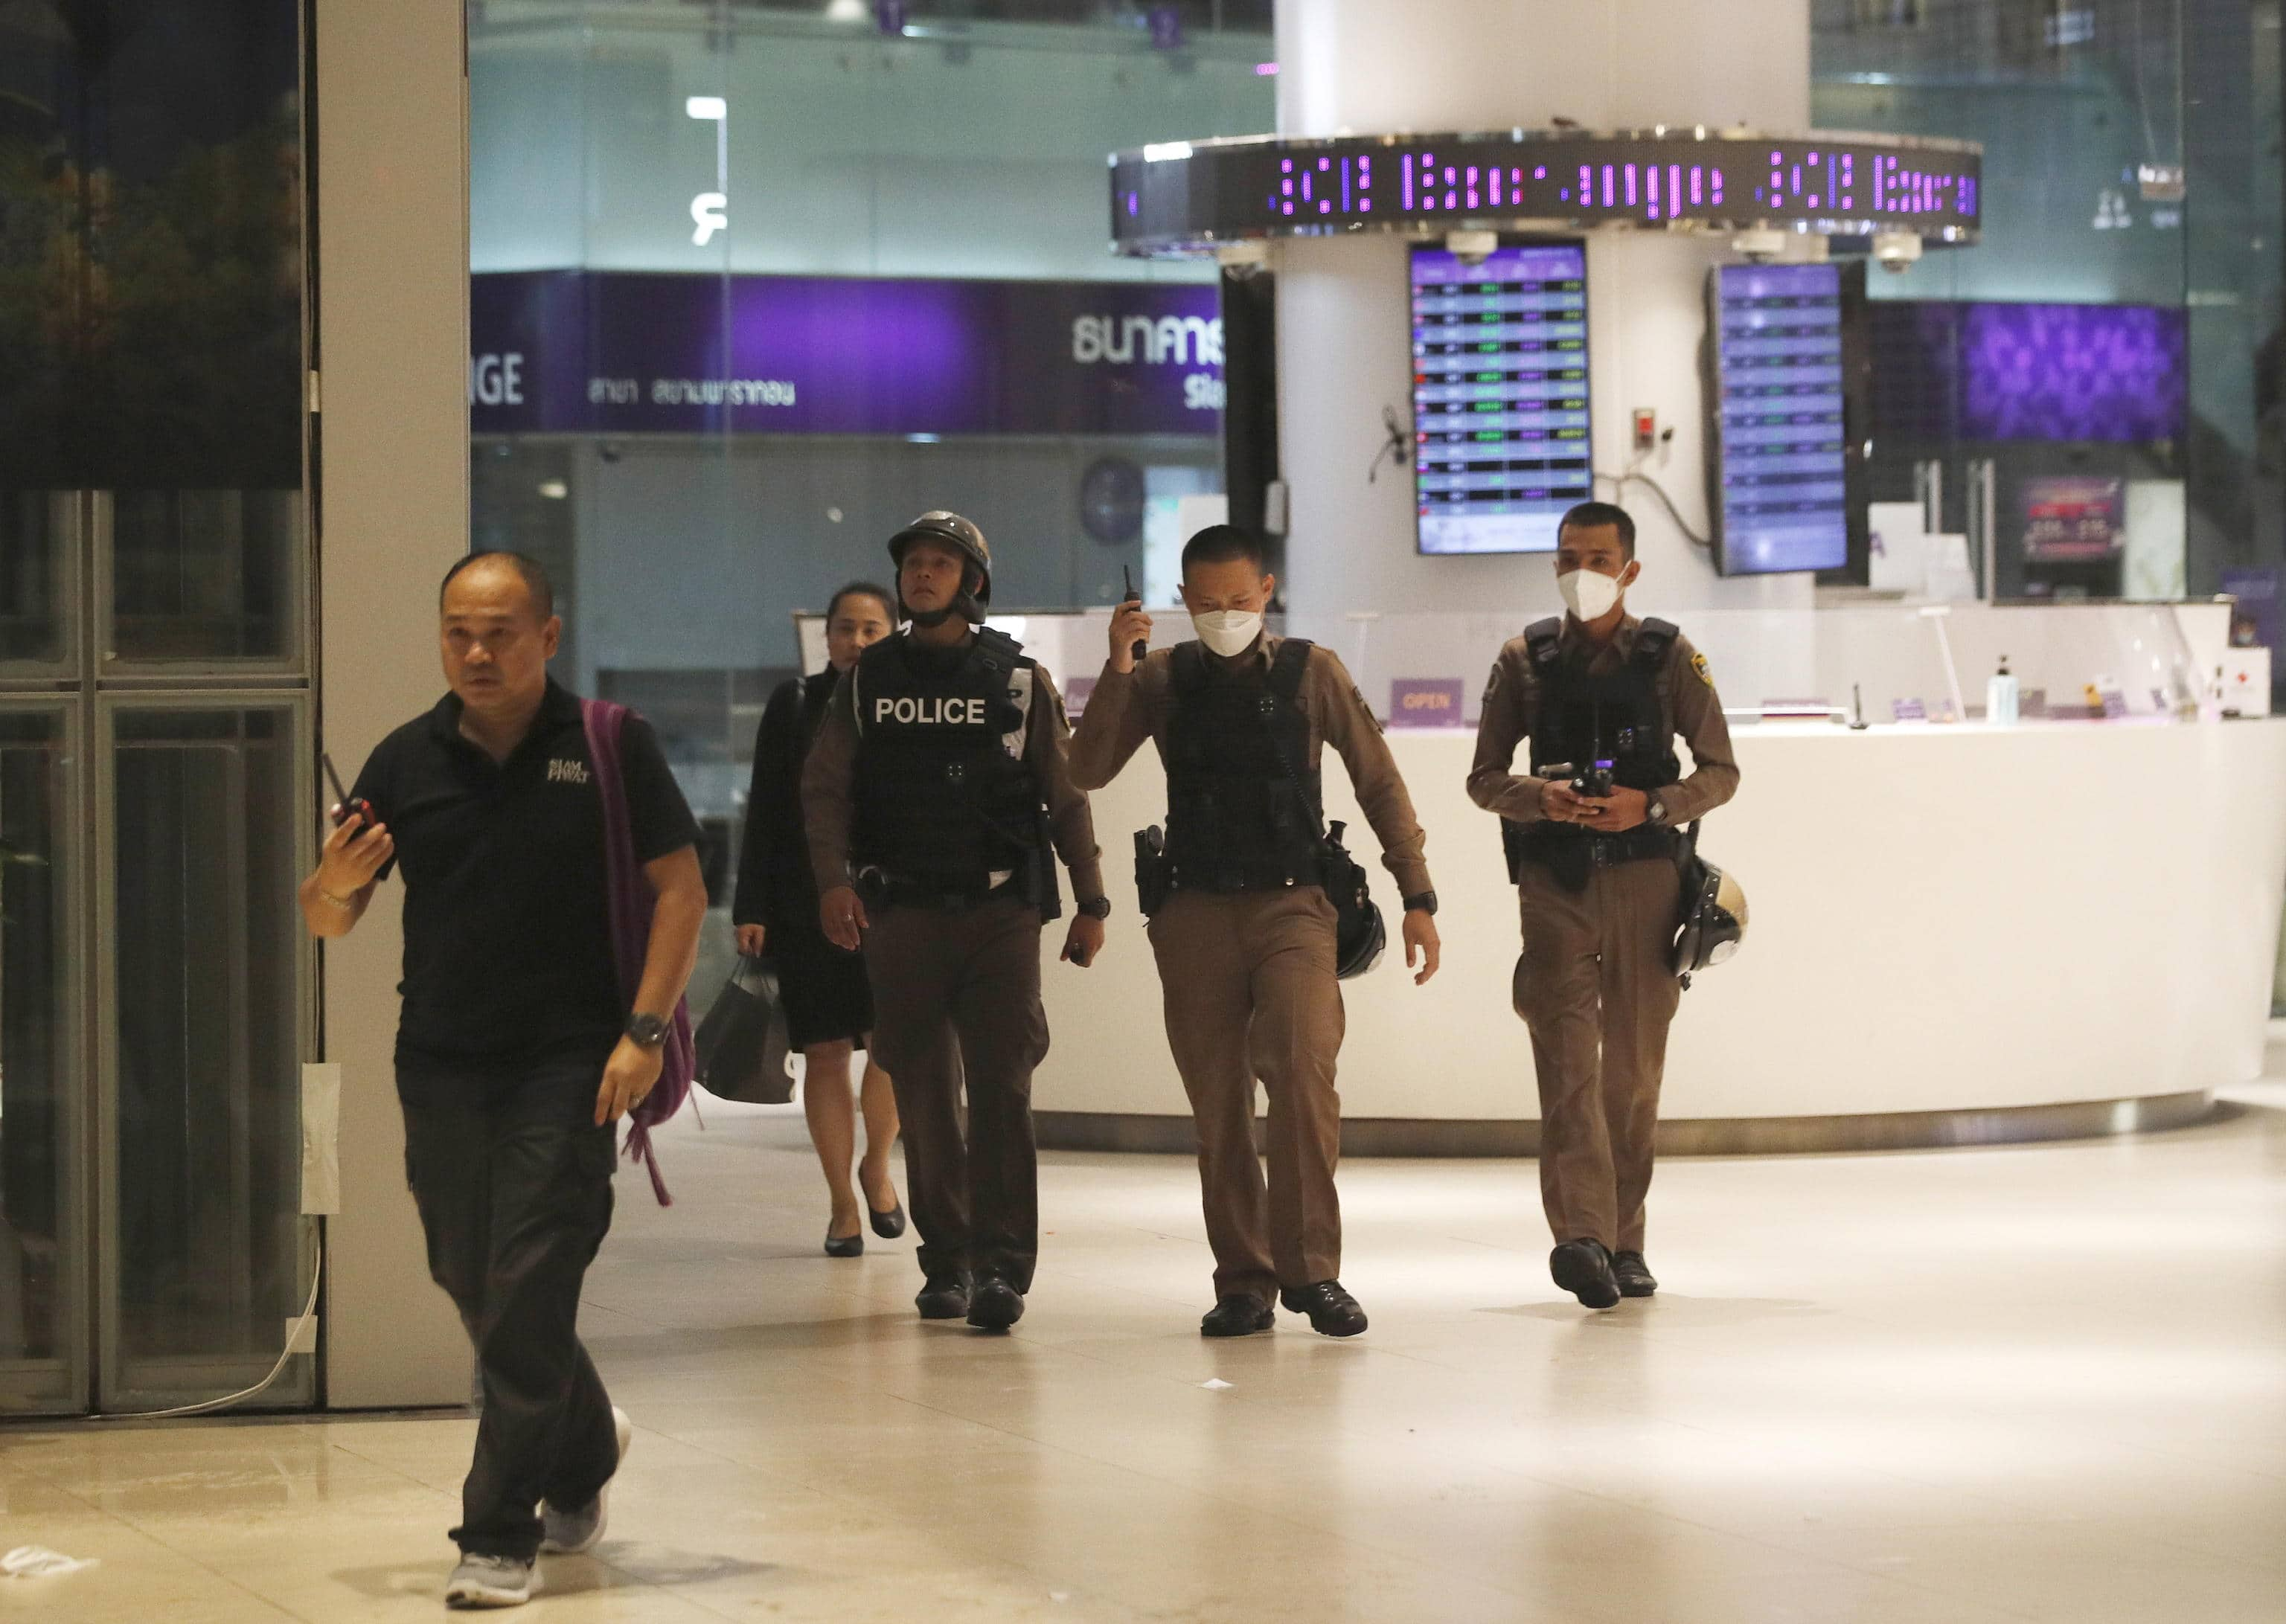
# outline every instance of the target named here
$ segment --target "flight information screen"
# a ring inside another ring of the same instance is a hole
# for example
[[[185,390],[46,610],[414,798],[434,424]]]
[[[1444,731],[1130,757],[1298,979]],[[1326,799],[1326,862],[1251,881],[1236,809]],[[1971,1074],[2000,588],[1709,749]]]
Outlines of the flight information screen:
[[[1591,495],[1585,245],[1566,242],[1502,246],[1480,263],[1470,263],[1441,247],[1415,247],[1410,257],[1418,550],[1427,555],[1553,552],[1561,514]]]
[[[1726,265],[1718,270],[1715,294],[1721,568],[1726,575],[1839,569],[1848,561],[1849,541],[1841,269],[1832,264]]]

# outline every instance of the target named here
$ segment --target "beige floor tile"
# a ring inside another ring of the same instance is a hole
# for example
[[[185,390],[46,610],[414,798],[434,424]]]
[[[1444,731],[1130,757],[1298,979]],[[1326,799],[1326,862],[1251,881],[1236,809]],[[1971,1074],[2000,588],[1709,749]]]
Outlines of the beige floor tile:
[[[793,1118],[744,1114],[666,1136],[673,1210],[628,1194],[591,1282],[585,1326],[601,1369],[638,1426],[607,1538],[594,1557],[548,1559],[539,1618],[597,1621],[737,1619],[1494,1620],[1672,1624],[2223,1624],[2286,1618],[2286,1110],[2267,1096],[2230,1122],[2141,1141],[1935,1154],[1668,1162],[1652,1197],[1659,1298],[1592,1316],[1551,1286],[1529,1163],[1352,1163],[1343,1171],[1349,1283],[1375,1321],[1366,1338],[1334,1343],[1284,1314],[1273,1336],[1214,1344],[1195,1334],[1210,1294],[1194,1170],[1187,1159],[1050,1156],[1043,1166],[1044,1253],[1029,1314],[1007,1338],[917,1322],[910,1236],[847,1262],[822,1258],[823,1190]],[[474,1422],[453,1415],[0,1432],[0,1544],[43,1542],[102,1565],[53,1581],[0,1581],[0,1614],[67,1623],[412,1620],[437,1614]]]

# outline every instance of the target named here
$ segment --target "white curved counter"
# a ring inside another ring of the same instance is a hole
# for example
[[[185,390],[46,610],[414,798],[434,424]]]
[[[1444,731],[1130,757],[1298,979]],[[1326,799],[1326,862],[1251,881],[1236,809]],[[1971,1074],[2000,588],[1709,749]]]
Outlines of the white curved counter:
[[[1751,902],[1750,938],[1737,959],[1699,977],[1673,1027],[1663,1101],[1664,1147],[1714,1150],[1940,1142],[2155,1126],[2203,1115],[2215,1089],[2259,1075],[2286,871],[2286,719],[2175,726],[2130,722],[1887,726],[1856,734],[1825,724],[1738,727],[1741,794],[1707,823],[1703,851],[1741,879]],[[1519,930],[1494,820],[1467,799],[1471,731],[1394,731],[1390,737],[1425,827],[1442,909],[1443,972],[1416,989],[1391,954],[1371,976],[1349,983],[1341,1084],[1352,1152],[1514,1153],[1533,1148],[1537,1114],[1528,1039],[1509,1000]],[[1049,933],[1044,980],[1053,1046],[1035,1086],[1044,1144],[1173,1149],[1190,1145],[1186,1103],[1164,1041],[1159,981],[1134,904],[1131,831],[1163,818],[1163,782],[1148,749],[1093,804],[1115,906],[1108,950],[1091,971],[1052,961],[1061,930]],[[1335,757],[1328,756],[1328,814],[1352,823],[1353,853],[1377,858]],[[1375,861],[1376,895],[1393,913],[1391,883]]]

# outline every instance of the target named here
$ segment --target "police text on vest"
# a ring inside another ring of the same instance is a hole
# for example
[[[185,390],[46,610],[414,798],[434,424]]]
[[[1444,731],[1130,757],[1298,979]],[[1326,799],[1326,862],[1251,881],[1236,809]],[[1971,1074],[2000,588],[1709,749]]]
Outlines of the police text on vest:
[[[920,697],[876,697],[873,718],[877,724],[888,721],[914,726],[981,726],[985,723],[988,702],[982,698]]]

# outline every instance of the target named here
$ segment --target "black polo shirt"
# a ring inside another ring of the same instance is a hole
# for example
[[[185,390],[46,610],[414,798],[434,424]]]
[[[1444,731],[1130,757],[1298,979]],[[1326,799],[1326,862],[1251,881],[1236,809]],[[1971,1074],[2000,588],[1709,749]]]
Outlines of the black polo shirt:
[[[460,734],[461,701],[449,694],[433,710],[386,737],[361,770],[351,794],[370,801],[392,834],[406,886],[400,1050],[443,1056],[511,1055],[572,1048],[609,1049],[627,1020],[611,946],[602,806],[578,697],[552,680],[530,734],[502,764]],[[631,714],[625,723],[620,752],[636,858],[645,863],[696,843],[699,831],[648,723]]]

